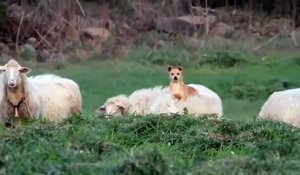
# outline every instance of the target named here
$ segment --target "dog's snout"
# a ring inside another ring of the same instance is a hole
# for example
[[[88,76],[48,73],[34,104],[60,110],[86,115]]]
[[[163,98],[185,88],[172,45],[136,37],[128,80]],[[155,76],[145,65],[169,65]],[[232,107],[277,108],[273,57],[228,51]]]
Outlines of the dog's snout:
[[[175,75],[174,80],[178,80],[178,77],[176,76]]]

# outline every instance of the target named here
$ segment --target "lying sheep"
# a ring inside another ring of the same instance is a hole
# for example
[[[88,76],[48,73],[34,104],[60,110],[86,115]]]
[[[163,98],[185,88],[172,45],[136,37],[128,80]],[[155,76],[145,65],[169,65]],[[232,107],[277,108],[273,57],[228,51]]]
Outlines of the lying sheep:
[[[148,113],[155,114],[171,114],[180,113],[182,112],[177,106],[172,94],[170,93],[168,93],[158,97],[157,98],[150,107],[150,112]]]
[[[127,96],[123,94],[107,99],[107,100],[104,105],[103,105],[98,109],[96,111],[97,113],[101,113],[106,115],[109,116],[122,116],[125,114],[138,114],[142,115],[147,114],[150,112],[150,107],[157,97],[161,96],[168,93],[168,87],[157,86],[153,88],[147,88],[134,91],[130,96]]]
[[[219,96],[214,92],[206,87],[202,85],[192,84],[187,85],[190,86],[194,88],[199,92],[199,96],[194,96],[188,97],[185,101],[181,101],[183,100],[177,102],[172,98],[171,94],[167,94],[161,97],[157,98],[157,99],[152,105],[150,108],[152,113],[159,113],[157,114],[164,113],[168,114],[173,113],[183,113],[185,107],[187,110],[188,114],[200,115],[207,114],[214,114],[220,117],[223,115],[223,111],[222,102]]]
[[[188,97],[187,101],[183,101],[175,102],[172,97],[167,87],[160,87],[162,86],[147,89],[143,89],[135,91],[128,97],[125,95],[119,95],[115,97],[109,98],[97,111],[97,113],[104,113],[105,115],[116,116],[122,116],[126,114],[137,114],[144,115],[146,114],[181,113],[185,107],[190,114],[215,114],[219,116],[223,116],[223,112],[222,103],[220,97],[214,92],[203,85],[189,84],[200,92],[200,97]]]
[[[165,94],[169,93],[169,89],[167,87],[157,86],[156,87],[148,89],[143,89],[134,91],[129,97],[129,99],[134,105],[135,110],[134,111],[139,114],[149,114],[150,110],[149,106],[150,107],[153,104],[157,97],[161,96]]]
[[[0,89],[0,117],[1,121],[5,121],[13,117],[27,117],[29,118],[40,117],[47,120],[56,121],[63,119],[73,114],[81,112],[82,102],[79,86],[75,82],[71,80],[53,75],[41,75],[27,78],[27,74],[32,70],[30,68],[21,66],[17,61],[12,59],[5,65],[0,67],[1,74],[0,77],[1,84]]]
[[[258,115],[259,118],[262,119],[278,121],[287,123],[293,126],[300,128],[300,88],[296,88],[298,89],[293,89],[281,91],[278,91],[271,94],[267,100],[263,105]]]

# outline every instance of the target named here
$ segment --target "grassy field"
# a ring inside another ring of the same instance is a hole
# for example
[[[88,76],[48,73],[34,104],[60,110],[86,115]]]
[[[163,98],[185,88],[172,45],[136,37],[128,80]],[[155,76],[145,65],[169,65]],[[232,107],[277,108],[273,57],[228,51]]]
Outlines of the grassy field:
[[[270,56],[265,59],[248,58],[246,62],[242,59],[235,60],[233,56],[228,59],[225,54],[226,60],[218,60],[214,55],[197,63],[191,60],[191,64],[185,64],[185,83],[199,83],[211,88],[221,96],[224,106],[224,121],[220,121],[208,116],[198,119],[191,116],[130,116],[112,119],[105,119],[94,115],[94,111],[109,97],[124,93],[128,94],[139,88],[146,88],[158,85],[168,85],[169,82],[166,67],[169,62],[163,64],[156,60],[154,65],[148,62],[131,59],[119,61],[90,61],[79,64],[56,64],[52,66],[38,65],[33,66],[33,74],[37,74],[50,72],[73,79],[80,85],[84,103],[83,116],[76,116],[57,124],[36,121],[25,123],[22,127],[15,129],[1,127],[0,136],[0,174],[145,174],[298,174],[300,170],[300,131],[288,125],[273,122],[259,121],[254,120],[262,105],[272,91],[299,87],[300,58],[296,57]],[[227,61],[226,67],[219,65],[221,61]]]
[[[229,118],[241,120],[252,120],[258,113],[262,104],[267,98],[269,94],[277,90],[300,87],[299,75],[300,67],[300,62],[297,57],[289,58],[278,57],[280,58],[270,58],[265,61],[258,60],[244,65],[240,65],[227,68],[223,68],[213,65],[208,65],[192,67],[190,66],[185,67],[184,74],[186,83],[195,83],[205,85],[219,94],[223,101],[225,118]],[[168,86],[169,82],[166,65],[142,64],[135,61],[95,61],[72,65],[67,65],[61,69],[52,69],[41,67],[35,68],[34,74],[49,72],[73,79],[80,84],[84,102],[84,114],[89,115],[93,113],[100,105],[104,103],[107,98],[120,94],[130,94],[136,89],[153,87],[157,85],[163,85]]]

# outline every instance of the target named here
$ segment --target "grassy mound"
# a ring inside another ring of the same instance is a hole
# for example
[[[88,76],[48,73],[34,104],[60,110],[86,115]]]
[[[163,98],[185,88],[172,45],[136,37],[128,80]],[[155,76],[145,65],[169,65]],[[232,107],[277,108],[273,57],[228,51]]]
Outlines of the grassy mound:
[[[75,172],[81,174],[185,174],[189,173],[195,174],[291,174],[300,172],[299,156],[300,152],[300,131],[288,125],[267,121],[253,121],[249,122],[224,119],[220,121],[213,117],[205,116],[201,118],[196,118],[188,116],[150,116],[135,116],[106,119],[98,117],[92,117],[76,116],[57,124],[34,121],[30,124],[16,129],[11,129],[2,127],[0,133],[0,172],[7,174],[59,174],[63,173],[70,174]]]

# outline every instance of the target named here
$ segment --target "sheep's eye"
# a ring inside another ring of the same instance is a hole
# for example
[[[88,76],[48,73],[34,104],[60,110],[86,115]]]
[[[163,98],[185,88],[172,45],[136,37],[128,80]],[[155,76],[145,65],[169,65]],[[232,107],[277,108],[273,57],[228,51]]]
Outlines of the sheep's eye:
[[[100,107],[99,110],[101,111],[105,111],[106,110],[105,107]]]

